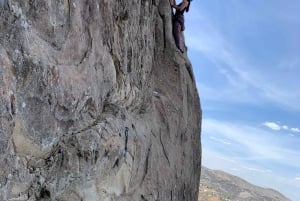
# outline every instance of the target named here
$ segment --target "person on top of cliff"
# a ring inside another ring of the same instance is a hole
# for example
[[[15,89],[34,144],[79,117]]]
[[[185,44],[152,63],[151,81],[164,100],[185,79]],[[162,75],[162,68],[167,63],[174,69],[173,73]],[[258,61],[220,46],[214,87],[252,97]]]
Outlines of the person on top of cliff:
[[[176,1],[174,0],[172,4],[171,2],[171,7],[176,9],[175,15],[173,17],[173,33],[176,45],[179,50],[183,53],[184,53],[183,46],[182,48],[181,35],[180,37],[182,30],[183,32],[185,28],[184,23],[184,12],[188,12],[189,11],[190,3],[193,0],[183,0],[180,4],[176,5]]]

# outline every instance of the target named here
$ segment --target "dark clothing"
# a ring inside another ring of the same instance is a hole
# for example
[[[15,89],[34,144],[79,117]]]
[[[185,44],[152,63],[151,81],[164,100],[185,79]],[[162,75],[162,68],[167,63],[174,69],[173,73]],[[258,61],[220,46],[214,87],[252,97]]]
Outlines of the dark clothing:
[[[185,29],[184,15],[175,15],[173,18],[173,23],[177,22],[178,23],[181,25],[181,31],[184,31]]]
[[[181,37],[182,26],[180,22],[176,20],[176,21],[173,22],[173,34],[175,41],[175,43],[178,49],[183,53],[184,51],[182,46]]]
[[[180,24],[182,28],[181,31],[184,31],[184,26],[185,28],[184,23],[184,13],[186,10],[186,9],[185,7],[182,11],[178,10],[176,10],[173,20],[176,21],[178,21]],[[182,3],[181,3],[179,4],[177,5],[180,6],[181,6]]]
[[[175,15],[173,17],[173,33],[176,45],[179,50],[183,53],[184,51],[182,46],[181,37],[181,32],[184,31],[185,27],[184,22],[184,13],[186,9],[186,8],[181,11],[177,10],[176,9]],[[179,6],[182,4],[180,3],[178,6]]]

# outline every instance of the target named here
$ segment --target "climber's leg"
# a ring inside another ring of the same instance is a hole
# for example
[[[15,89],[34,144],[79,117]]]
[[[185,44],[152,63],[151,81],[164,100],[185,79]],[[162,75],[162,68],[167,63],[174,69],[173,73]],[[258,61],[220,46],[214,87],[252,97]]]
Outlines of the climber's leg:
[[[182,53],[184,52],[182,47],[181,46],[181,29],[182,29],[181,25],[178,21],[174,21],[173,26],[173,33],[175,41],[175,43],[177,47]]]

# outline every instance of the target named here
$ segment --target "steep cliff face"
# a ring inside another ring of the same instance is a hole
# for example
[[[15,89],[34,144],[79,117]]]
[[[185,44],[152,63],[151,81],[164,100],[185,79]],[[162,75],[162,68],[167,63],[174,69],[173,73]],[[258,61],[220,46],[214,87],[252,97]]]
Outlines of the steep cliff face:
[[[201,162],[200,137],[201,113],[199,100],[189,59],[176,50],[171,31],[171,14],[168,0],[133,0],[129,1],[115,0],[63,0],[0,0],[0,7],[0,113],[0,200],[11,200],[106,201],[122,201],[156,200],[191,201],[197,199]]]

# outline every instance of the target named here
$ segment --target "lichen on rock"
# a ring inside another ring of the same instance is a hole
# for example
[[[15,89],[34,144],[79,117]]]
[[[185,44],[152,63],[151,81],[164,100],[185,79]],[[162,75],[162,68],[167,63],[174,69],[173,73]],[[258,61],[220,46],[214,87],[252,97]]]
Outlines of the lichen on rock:
[[[15,200],[102,201],[120,201],[161,200],[185,201],[197,200],[201,163],[200,129],[201,125],[201,110],[190,61],[177,50],[172,37],[170,8],[168,0],[147,0],[117,1],[105,0],[93,1],[67,0],[63,1],[43,0],[0,0],[0,7],[0,122],[0,200],[11,201]],[[125,130],[128,126],[128,137],[126,141]]]

